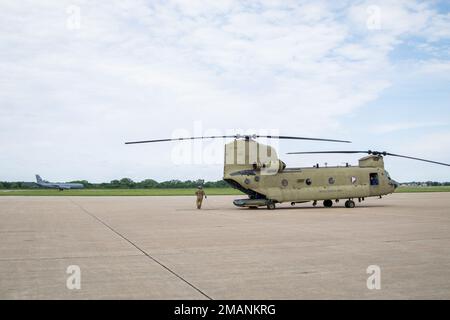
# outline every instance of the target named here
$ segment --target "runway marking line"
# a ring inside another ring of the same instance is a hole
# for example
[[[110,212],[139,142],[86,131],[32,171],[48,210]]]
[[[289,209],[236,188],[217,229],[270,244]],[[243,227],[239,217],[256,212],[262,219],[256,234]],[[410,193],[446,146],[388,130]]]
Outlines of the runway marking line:
[[[148,258],[156,263],[162,267],[176,277],[198,292],[209,300],[214,300],[200,289],[195,286],[187,280],[182,277],[158,260],[152,256],[133,242],[120,233],[102,220],[92,213],[79,204],[70,199],[69,201],[73,204],[78,207],[84,212],[91,217],[96,220],[109,229],[114,233],[126,241],[142,253]]]

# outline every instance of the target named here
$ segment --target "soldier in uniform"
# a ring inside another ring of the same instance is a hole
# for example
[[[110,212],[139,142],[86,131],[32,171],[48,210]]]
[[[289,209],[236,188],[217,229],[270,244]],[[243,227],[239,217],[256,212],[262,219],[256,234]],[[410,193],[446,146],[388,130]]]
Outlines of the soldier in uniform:
[[[207,197],[204,191],[202,186],[199,186],[198,189],[195,194],[196,194],[197,198],[197,208],[200,209],[201,209],[203,200],[204,197],[206,199]]]

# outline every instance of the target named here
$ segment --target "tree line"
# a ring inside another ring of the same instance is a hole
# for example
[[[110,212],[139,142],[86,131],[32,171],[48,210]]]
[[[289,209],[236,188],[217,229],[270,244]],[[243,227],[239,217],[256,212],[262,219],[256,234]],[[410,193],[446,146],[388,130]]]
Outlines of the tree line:
[[[450,182],[436,182],[432,181],[422,182],[418,182],[412,181],[414,182],[410,182],[402,183],[402,184],[406,185],[419,186],[423,186],[421,185],[428,186],[450,186]]]
[[[88,189],[181,189],[196,188],[201,185],[205,188],[227,188],[230,186],[223,180],[216,181],[192,180],[183,181],[179,180],[174,180],[159,182],[152,179],[146,179],[140,182],[136,182],[129,178],[123,178],[119,180],[113,180],[108,183],[91,183],[85,180],[71,181],[69,183],[81,183]],[[0,189],[32,189],[40,187],[36,183],[30,182],[12,182],[0,181]]]

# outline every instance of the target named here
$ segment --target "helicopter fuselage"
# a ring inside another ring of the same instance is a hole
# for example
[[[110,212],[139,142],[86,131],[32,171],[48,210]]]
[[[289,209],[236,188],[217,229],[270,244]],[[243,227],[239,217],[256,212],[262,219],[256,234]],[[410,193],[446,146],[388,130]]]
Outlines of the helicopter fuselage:
[[[225,161],[224,180],[233,187],[247,194],[250,198],[235,200],[234,205],[241,207],[257,207],[277,203],[289,202],[293,204],[312,201],[316,202],[320,200],[328,201],[344,199],[348,200],[387,195],[393,193],[399,184],[391,179],[388,172],[384,168],[384,163],[382,155],[372,155],[360,159],[358,166],[328,167],[321,167],[317,166],[306,168],[286,168],[285,164],[278,159],[276,152],[270,147],[251,141],[236,141],[227,145],[225,151]],[[254,148],[257,156],[253,157],[248,152]],[[265,152],[259,152],[261,148]]]
[[[288,202],[298,203],[311,201],[362,198],[386,195],[393,193],[398,185],[383,168],[363,168],[355,166],[347,167],[302,168],[288,169],[274,175],[261,175],[257,173],[253,175],[245,175],[225,177],[225,181],[234,187],[249,195],[249,199],[263,199],[272,201],[277,203]]]

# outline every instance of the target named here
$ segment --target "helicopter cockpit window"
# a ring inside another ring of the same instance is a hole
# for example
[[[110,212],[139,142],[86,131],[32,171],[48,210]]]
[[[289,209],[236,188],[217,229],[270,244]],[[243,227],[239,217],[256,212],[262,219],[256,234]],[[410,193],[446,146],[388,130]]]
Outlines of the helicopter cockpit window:
[[[379,182],[378,173],[371,173],[370,176],[370,185],[373,186],[378,186],[379,184]]]

